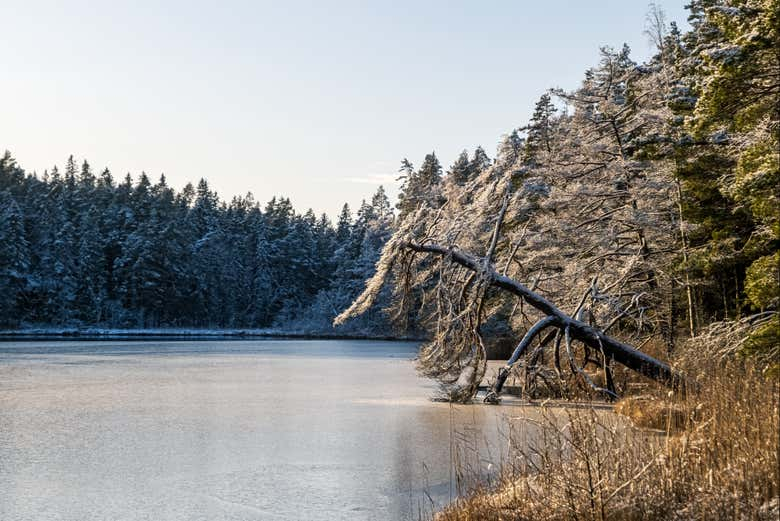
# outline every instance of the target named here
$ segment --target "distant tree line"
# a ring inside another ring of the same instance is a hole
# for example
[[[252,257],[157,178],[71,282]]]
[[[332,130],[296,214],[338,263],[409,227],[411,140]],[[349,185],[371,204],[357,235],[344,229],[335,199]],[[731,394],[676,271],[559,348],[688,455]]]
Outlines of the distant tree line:
[[[223,203],[204,179],[177,192],[168,185],[164,176],[153,183],[146,174],[117,181],[107,168],[96,175],[86,160],[79,165],[71,155],[62,171],[56,167],[40,176],[24,172],[8,151],[0,159],[0,322],[7,327],[54,325],[98,325],[114,327],[275,327],[321,331],[331,329],[331,319],[359,293],[364,281],[370,277],[385,241],[392,232],[393,210],[381,186],[369,203],[364,201],[354,216],[346,203],[334,226],[327,216],[296,212],[288,198],[273,198],[263,207],[249,194]],[[373,314],[344,328],[349,331],[362,328],[380,332],[388,330],[388,322],[379,305]]]

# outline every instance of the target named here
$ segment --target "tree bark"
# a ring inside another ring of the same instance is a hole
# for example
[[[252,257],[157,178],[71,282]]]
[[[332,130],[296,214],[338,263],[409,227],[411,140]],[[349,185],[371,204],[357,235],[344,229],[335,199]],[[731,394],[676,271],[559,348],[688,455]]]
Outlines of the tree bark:
[[[500,369],[495,383],[492,390],[485,399],[486,402],[491,403],[497,402],[500,393],[513,365],[517,362],[530,345],[534,338],[549,326],[554,325],[556,321],[556,317],[550,316],[546,316],[531,327],[526,333],[507,362],[506,366]]]
[[[499,273],[491,266],[487,266],[482,262],[465,253],[436,244],[420,244],[412,242],[405,242],[404,247],[416,252],[446,256],[456,263],[466,268],[481,273],[491,285],[517,296],[548,317],[544,322],[544,326],[553,326],[564,332],[568,329],[571,339],[579,341],[592,348],[603,351],[606,356],[640,374],[675,389],[684,387],[686,380],[682,374],[671,369],[669,365],[618,340],[587,324],[567,315],[546,299],[519,282]],[[541,328],[532,334],[527,343],[522,341],[517,350],[522,351]]]

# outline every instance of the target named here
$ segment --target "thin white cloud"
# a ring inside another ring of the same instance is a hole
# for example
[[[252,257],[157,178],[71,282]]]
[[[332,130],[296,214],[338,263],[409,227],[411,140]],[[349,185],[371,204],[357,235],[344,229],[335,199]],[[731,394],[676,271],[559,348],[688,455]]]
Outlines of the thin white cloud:
[[[343,178],[344,181],[362,184],[391,184],[396,182],[398,174],[382,174],[376,173],[374,174],[369,174],[359,177],[349,177]]]

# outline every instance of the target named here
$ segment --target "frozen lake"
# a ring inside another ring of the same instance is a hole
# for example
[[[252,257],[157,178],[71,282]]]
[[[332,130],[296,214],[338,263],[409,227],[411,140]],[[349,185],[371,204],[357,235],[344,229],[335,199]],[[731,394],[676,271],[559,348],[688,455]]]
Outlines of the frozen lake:
[[[118,341],[0,341],[0,520],[31,520],[253,520],[418,519],[418,513],[446,503],[456,491],[451,461],[454,447],[471,446],[469,467],[485,469],[501,453],[506,423],[503,412],[513,407],[459,406],[430,402],[436,383],[417,377],[412,361],[418,346],[412,343],[344,340]]]

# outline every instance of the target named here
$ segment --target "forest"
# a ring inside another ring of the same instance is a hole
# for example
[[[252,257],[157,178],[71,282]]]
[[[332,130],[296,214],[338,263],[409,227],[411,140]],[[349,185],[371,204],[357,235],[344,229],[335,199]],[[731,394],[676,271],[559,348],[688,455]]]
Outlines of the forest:
[[[56,166],[40,175],[26,173],[7,151],[0,159],[0,319],[5,327],[88,326],[147,328],[178,327],[211,328],[280,328],[287,331],[328,332],[333,317],[353,300],[372,271],[382,247],[392,231],[393,211],[382,187],[353,214],[346,203],[335,226],[326,215],[316,216],[311,210],[298,214],[287,197],[275,197],[262,207],[250,194],[222,202],[204,179],[177,192],[167,185],[164,174],[154,183],[144,172],[134,180],[129,174],[118,182],[107,168],[96,174],[86,160],[78,164],[71,155],[62,171]],[[341,328],[344,333],[371,330],[376,336],[390,331],[379,307],[375,313]]]
[[[668,359],[682,343],[707,331],[711,324],[743,320],[750,324],[739,351],[752,354],[767,368],[778,368],[778,279],[780,226],[778,152],[780,75],[777,2],[700,0],[689,4],[691,30],[682,33],[657,6],[649,10],[646,33],[658,51],[646,64],[632,61],[629,48],[601,48],[599,64],[586,71],[580,87],[572,91],[552,89],[537,100],[530,121],[504,136],[494,161],[480,161],[464,152],[444,176],[434,155],[429,155],[418,171],[403,162],[404,184],[394,231],[363,294],[335,321],[339,323],[370,309],[387,284],[395,288],[395,315],[416,316],[432,335],[419,357],[423,371],[448,383],[479,382],[484,372],[489,344],[502,337],[519,345],[512,363],[528,349],[533,380],[551,381],[542,366],[550,343],[555,375],[566,364],[589,381],[582,369],[590,364],[608,371],[612,357],[651,377],[672,380],[667,366],[650,361],[655,369],[644,371],[647,360],[614,344],[611,334],[634,347],[654,346],[657,354]],[[585,363],[574,362],[572,339],[583,343]],[[460,398],[471,399],[476,387],[452,389]],[[541,334],[551,324],[557,332]]]

